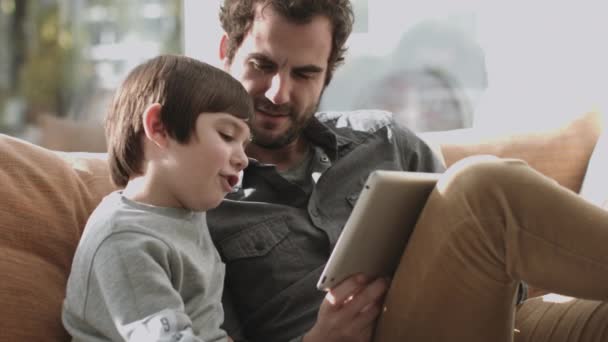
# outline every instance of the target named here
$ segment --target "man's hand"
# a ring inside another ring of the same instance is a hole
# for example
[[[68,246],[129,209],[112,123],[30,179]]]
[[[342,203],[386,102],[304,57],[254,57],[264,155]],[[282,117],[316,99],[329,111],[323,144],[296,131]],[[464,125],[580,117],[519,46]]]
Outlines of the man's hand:
[[[337,286],[329,291],[321,305],[315,325],[303,338],[303,342],[328,341],[340,341],[367,342],[371,339],[376,320],[382,309],[383,301],[389,282],[384,279],[377,279],[370,282],[364,275],[355,275],[345,280]]]

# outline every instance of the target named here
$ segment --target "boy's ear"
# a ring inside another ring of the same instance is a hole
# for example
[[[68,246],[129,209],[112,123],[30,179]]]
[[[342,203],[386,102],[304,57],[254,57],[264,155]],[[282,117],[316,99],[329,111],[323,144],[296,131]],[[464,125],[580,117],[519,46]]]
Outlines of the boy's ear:
[[[220,40],[219,51],[219,57],[223,65],[225,71],[229,70],[230,65],[227,56],[227,51],[228,47],[229,39],[226,33],[224,33],[221,38]]]
[[[154,103],[146,108],[143,114],[143,126],[146,137],[148,139],[158,146],[161,147],[166,147],[168,140],[168,136],[165,128],[163,124],[161,119],[161,115],[162,105],[158,103]]]

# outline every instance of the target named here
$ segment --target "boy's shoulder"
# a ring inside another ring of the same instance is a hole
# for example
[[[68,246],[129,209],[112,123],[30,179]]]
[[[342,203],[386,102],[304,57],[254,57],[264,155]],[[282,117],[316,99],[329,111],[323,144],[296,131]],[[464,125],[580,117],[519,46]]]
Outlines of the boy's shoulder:
[[[183,209],[158,207],[133,201],[125,197],[121,191],[115,191],[104,198],[90,216],[83,233],[83,240],[93,239],[99,245],[103,239],[120,234],[143,235],[170,243],[181,238],[188,238],[181,235],[198,235],[202,226],[206,226],[205,213],[197,213]]]
[[[84,233],[95,228],[95,231],[107,231],[108,233],[117,228],[117,222],[120,222],[126,215],[128,218],[128,208],[122,199],[122,194],[120,190],[111,193],[104,197],[102,200],[94,210],[88,219]]]
[[[155,235],[152,224],[155,220],[150,213],[131,207],[124,200],[120,191],[115,191],[106,196],[102,200],[89,217],[80,243],[96,244],[100,244],[106,239],[113,235],[129,232],[133,234]]]
[[[117,191],[110,194],[103,199],[90,216],[78,245],[75,255],[75,265],[80,265],[80,269],[86,269],[92,265],[93,260],[103,260],[112,257],[112,254],[127,254],[132,256],[133,253],[140,255],[147,254],[161,255],[175,249],[174,243],[176,242],[175,236],[170,233],[178,231],[174,223],[163,220],[163,217],[136,206],[131,206],[129,201],[125,201],[121,193]],[[164,229],[158,227],[171,227]]]

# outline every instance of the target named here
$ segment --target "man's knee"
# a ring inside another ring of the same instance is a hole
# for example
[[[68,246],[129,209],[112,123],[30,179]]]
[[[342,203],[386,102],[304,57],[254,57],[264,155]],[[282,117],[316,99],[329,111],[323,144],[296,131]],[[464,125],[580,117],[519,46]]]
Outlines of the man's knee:
[[[492,189],[509,187],[514,186],[513,180],[520,178],[522,172],[527,172],[531,171],[524,161],[513,159],[502,159],[492,156],[471,156],[463,159],[450,166],[437,184],[438,191],[445,196],[469,197],[479,195],[487,196]]]

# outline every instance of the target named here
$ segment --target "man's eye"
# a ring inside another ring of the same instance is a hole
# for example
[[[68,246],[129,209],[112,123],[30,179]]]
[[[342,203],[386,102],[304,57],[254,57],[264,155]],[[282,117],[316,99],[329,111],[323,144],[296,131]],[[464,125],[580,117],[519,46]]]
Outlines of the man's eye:
[[[307,80],[312,78],[312,75],[308,73],[304,72],[296,72],[294,73],[296,77],[302,79]]]
[[[256,70],[263,71],[270,71],[272,68],[272,66],[268,64],[260,63],[261,62],[252,61],[251,63],[252,67]]]

